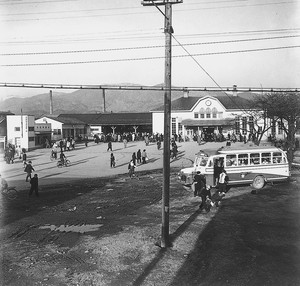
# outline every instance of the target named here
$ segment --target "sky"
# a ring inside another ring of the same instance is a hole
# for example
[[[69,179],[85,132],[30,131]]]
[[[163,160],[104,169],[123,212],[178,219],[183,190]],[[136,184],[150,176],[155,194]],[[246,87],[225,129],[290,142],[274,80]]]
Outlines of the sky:
[[[134,84],[149,86],[164,83],[165,63],[164,6],[159,6],[160,10],[154,6],[143,6],[140,0],[0,0],[0,30],[2,36],[0,42],[0,83],[94,85],[117,84],[121,85]],[[172,5],[172,26],[174,31],[172,41],[172,85],[182,87],[231,87],[235,84],[239,87],[266,88],[300,88],[300,0],[183,0],[182,3]],[[0,87],[0,99],[15,96],[25,97],[50,91],[46,89],[13,88]]]

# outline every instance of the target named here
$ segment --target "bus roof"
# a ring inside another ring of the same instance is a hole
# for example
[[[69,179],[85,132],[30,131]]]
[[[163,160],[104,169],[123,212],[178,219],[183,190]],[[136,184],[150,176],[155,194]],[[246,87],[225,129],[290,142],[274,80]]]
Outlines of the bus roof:
[[[281,149],[276,147],[270,146],[258,146],[254,145],[252,146],[248,146],[242,147],[240,146],[236,148],[233,147],[235,146],[231,146],[221,147],[218,151],[219,154],[230,154],[243,153],[268,152],[285,152]]]

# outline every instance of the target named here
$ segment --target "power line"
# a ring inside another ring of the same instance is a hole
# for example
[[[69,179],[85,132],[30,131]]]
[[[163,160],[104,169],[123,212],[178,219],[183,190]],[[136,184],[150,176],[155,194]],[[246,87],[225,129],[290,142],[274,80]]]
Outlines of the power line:
[[[64,39],[53,40],[39,41],[27,41],[29,40],[23,41],[0,41],[0,45],[4,45],[21,44],[23,45],[28,44],[56,44],[70,42],[80,42],[106,40],[127,40],[132,39],[134,40],[143,38],[144,39],[150,39],[151,34],[151,39],[158,38],[162,38],[164,35],[156,35],[151,32],[156,32],[159,30],[150,30],[145,32],[141,31],[142,35],[137,33],[128,34],[123,36],[122,35],[116,36],[110,35],[110,33],[102,33],[99,35],[105,35],[107,38],[100,37],[102,38],[86,38],[78,39],[66,38],[66,35],[58,35]],[[215,37],[238,36],[245,36],[267,34],[297,33],[299,34],[300,28],[293,28],[291,29],[282,29],[262,30],[258,30],[240,31],[236,32],[232,31],[226,32],[206,33],[188,34],[180,34],[176,37],[184,38],[211,37],[211,36]],[[112,34],[119,33],[117,32],[112,32]],[[123,31],[127,33],[131,31]],[[146,34],[150,35],[145,37]]]
[[[38,18],[16,19],[7,19],[3,21],[12,22],[25,21],[56,20],[64,20],[71,19],[99,17],[114,16],[126,16],[140,14],[152,14],[155,12],[150,11],[148,12],[136,12],[120,13],[106,14],[88,15],[84,15],[57,17]],[[246,8],[258,6],[264,6],[277,5],[288,4],[298,2],[296,1],[283,1],[281,2],[265,3],[255,4],[239,5],[225,6],[211,7],[207,7],[188,9],[179,9],[175,11],[178,12],[192,12],[196,10],[213,10],[217,9],[236,8],[241,8],[245,7]],[[140,8],[130,7],[130,9],[138,9]],[[60,2],[59,0],[56,1]],[[68,0],[71,1],[73,0]],[[53,1],[48,1],[51,2]],[[37,2],[40,3],[42,2]],[[115,10],[117,9],[112,9]]]
[[[148,49],[161,48],[165,46],[161,45],[153,45],[151,46],[129,47],[116,48],[98,49],[77,50],[59,51],[34,52],[11,53],[6,53],[0,54],[0,56],[18,56],[39,55],[62,54],[79,53],[103,52],[116,51],[132,50],[143,49]],[[192,43],[182,44],[185,46],[209,45],[214,44],[235,43],[242,42],[256,41],[267,40],[280,39],[293,38],[300,37],[300,35],[297,35],[293,36],[281,36],[275,37],[253,38],[248,39],[232,40],[218,41],[208,42],[196,43]],[[173,47],[180,46],[182,46],[179,44],[177,45],[172,45]]]
[[[78,61],[60,62],[38,63],[15,64],[1,64],[0,66],[4,67],[37,66],[46,66],[61,65],[82,64],[103,63],[116,62],[135,61],[150,60],[163,59],[166,57],[160,56],[154,56],[152,57],[129,58],[117,59],[100,60],[84,61]],[[300,48],[300,45],[296,45],[294,46],[290,46],[274,47],[270,48],[250,49],[244,50],[228,51],[218,52],[202,53],[187,55],[176,55],[171,57],[176,58],[180,58],[192,56],[194,57],[201,56],[213,55],[230,54],[241,53],[252,52],[265,51],[276,50],[287,49],[296,48]]]

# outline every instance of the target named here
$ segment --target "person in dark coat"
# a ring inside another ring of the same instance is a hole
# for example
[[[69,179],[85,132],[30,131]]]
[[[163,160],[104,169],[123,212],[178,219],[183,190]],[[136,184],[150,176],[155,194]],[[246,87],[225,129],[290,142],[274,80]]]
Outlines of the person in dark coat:
[[[32,179],[31,178],[32,171],[35,171],[31,164],[33,163],[30,161],[29,161],[24,170],[27,174],[26,177],[26,182],[28,182],[28,179]]]
[[[137,152],[137,163],[141,163],[141,151],[140,148]]]
[[[36,173],[33,178],[30,179],[30,181],[31,187],[29,192],[29,196],[31,196],[34,190],[36,196],[39,197],[38,188],[38,176]]]
[[[107,151],[110,151],[108,150],[112,151],[112,142],[110,141],[109,140],[108,145]]]
[[[115,158],[113,153],[111,153],[110,162],[110,166],[111,168],[115,167]]]
[[[194,197],[199,196],[200,196],[202,189],[205,187],[206,183],[206,179],[204,175],[199,171],[197,171],[196,175],[194,177]]]

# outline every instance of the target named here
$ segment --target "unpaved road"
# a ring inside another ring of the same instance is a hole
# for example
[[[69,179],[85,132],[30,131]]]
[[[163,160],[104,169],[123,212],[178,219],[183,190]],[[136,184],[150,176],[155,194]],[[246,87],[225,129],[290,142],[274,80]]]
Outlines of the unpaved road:
[[[300,195],[299,188],[300,172],[295,172],[291,183],[267,187],[256,194],[251,194],[250,187],[232,188],[223,201],[221,207],[212,209],[210,213],[199,213],[199,199],[192,196],[191,192],[184,189],[176,181],[177,166],[173,167],[171,175],[170,200],[170,235],[173,246],[164,250],[156,244],[160,241],[161,223],[161,195],[162,177],[161,170],[140,170],[139,175],[140,180],[129,180],[126,174],[100,178],[73,179],[66,182],[52,180],[44,182],[39,198],[28,198],[26,189],[20,191],[18,197],[14,202],[1,198],[1,285],[181,285],[300,285]]]

